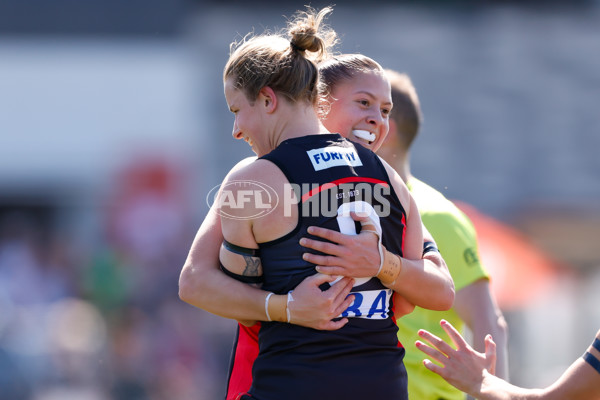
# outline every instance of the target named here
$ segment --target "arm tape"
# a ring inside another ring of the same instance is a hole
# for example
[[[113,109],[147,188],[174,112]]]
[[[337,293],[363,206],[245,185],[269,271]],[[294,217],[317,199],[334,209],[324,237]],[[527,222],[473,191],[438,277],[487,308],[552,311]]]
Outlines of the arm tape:
[[[438,252],[439,254],[439,250],[437,247],[435,242],[430,241],[426,241],[425,243],[424,241],[424,246],[422,255],[424,256],[426,253],[433,252]]]
[[[592,347],[596,349],[596,350],[600,352],[600,339],[596,338],[595,337],[594,343],[593,341]]]
[[[262,275],[260,276],[249,276],[237,274],[230,271],[220,262],[219,261],[220,268],[226,275],[239,281],[244,283],[251,284],[261,283],[264,281],[264,277]]]
[[[590,353],[588,352],[587,352],[581,357],[591,366],[599,373],[600,373],[600,360]]]
[[[231,243],[226,240],[223,240],[223,246],[229,251],[243,256],[260,257],[260,249],[253,249],[240,246]]]

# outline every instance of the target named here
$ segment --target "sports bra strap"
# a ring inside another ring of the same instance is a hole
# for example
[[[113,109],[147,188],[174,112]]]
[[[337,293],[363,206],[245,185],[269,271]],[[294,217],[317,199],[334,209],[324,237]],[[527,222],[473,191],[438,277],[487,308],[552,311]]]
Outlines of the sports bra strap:
[[[260,257],[260,250],[258,249],[253,249],[240,246],[231,243],[226,240],[223,240],[223,246],[228,250],[234,253],[245,256],[258,257]]]

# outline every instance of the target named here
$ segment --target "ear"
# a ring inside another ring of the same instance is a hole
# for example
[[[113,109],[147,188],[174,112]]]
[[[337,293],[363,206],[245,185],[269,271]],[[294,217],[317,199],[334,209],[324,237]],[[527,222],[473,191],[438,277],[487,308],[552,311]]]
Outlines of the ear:
[[[268,86],[264,86],[259,92],[258,100],[262,106],[266,109],[267,113],[272,113],[276,110],[278,101],[277,96],[274,90]]]

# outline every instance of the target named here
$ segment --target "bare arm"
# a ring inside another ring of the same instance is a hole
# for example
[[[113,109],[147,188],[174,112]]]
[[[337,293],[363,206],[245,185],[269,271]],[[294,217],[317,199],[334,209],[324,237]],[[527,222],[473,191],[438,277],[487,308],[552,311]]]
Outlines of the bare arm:
[[[401,262],[401,268],[400,273],[390,287],[412,303],[423,308],[442,311],[452,308],[454,298],[454,283],[445,262],[439,252],[429,252],[423,255],[423,241],[435,242],[423,225],[414,199],[408,193],[408,189],[404,186],[406,192],[410,197],[410,213],[407,217],[407,230],[404,257],[400,258]]]
[[[182,300],[194,306],[223,317],[238,320],[267,320],[264,305],[268,292],[238,281],[224,274],[219,268],[219,250],[223,241],[223,236],[220,218],[216,210],[211,209],[197,232],[180,275],[179,284],[179,295]],[[306,279],[295,289],[293,307],[293,323],[317,329],[338,329],[343,325],[343,321],[330,321],[351,304],[353,298],[346,298],[352,288],[352,279],[340,280],[324,293],[318,288],[321,283],[334,281],[334,277],[315,276]],[[243,161],[231,171],[244,165]]]
[[[227,276],[218,269],[219,251],[223,238],[219,216],[216,211],[211,210],[206,217],[196,235],[180,275],[179,284],[179,295],[182,300],[194,306],[223,317],[239,320],[266,320],[264,308],[264,303],[267,293],[259,289],[236,280]]]
[[[210,212],[197,233],[181,273],[179,281],[179,295],[182,300],[194,306],[223,317],[242,321],[249,320],[267,321],[264,305],[267,292],[229,277],[219,270],[218,263],[219,249],[223,239],[219,219],[216,213]],[[352,287],[352,279],[341,280],[324,293],[318,288],[321,283],[334,281],[335,277],[325,277],[321,276],[308,277],[295,290],[293,306],[293,323],[317,329],[339,329],[345,321],[331,321],[350,305],[352,298],[346,298]]]
[[[388,173],[395,190],[407,213],[407,228],[405,239],[404,257],[400,258],[401,271],[391,288],[412,304],[425,308],[436,310],[446,310],[451,307],[454,299],[454,284],[443,259],[437,251],[422,255],[424,241],[435,241],[423,225],[416,205],[405,184],[392,168],[387,166]],[[318,265],[318,271],[328,274],[357,277],[376,276],[381,262],[376,236],[371,233],[362,233],[357,236],[349,236],[335,231],[317,227],[310,227],[309,233],[334,243],[303,238],[301,244],[306,247],[332,255],[327,256],[305,253],[304,259]]]
[[[507,349],[508,339],[508,329],[507,324],[499,308],[491,295],[489,283],[488,279],[481,279],[459,290],[456,294],[455,301],[453,307],[459,316],[469,328],[473,335],[473,348],[482,353],[485,349],[485,338],[489,333],[493,338],[496,345],[496,360],[495,375],[504,379],[508,379],[508,353]]]
[[[600,399],[600,371],[596,371],[593,367],[581,358],[579,358],[570,366],[556,382],[549,387],[543,390],[543,400],[559,400],[563,399],[578,400],[596,400]],[[600,352],[595,351],[596,358],[600,360]],[[597,336],[600,337],[600,331]],[[591,353],[590,349],[587,350]]]

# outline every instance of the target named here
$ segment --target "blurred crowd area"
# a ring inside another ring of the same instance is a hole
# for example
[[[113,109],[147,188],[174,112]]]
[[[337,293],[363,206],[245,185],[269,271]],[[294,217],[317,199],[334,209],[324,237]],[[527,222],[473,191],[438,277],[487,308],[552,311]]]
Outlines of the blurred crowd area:
[[[90,232],[95,239],[91,241],[75,237],[74,226],[64,228],[65,222],[73,218],[76,210],[31,204],[0,208],[0,400],[56,400],[217,399],[223,394],[234,327],[232,323],[199,311],[180,301],[177,295],[179,274],[196,227],[191,225],[177,175],[162,163],[151,161],[134,165],[117,176],[99,216],[98,232]]]

